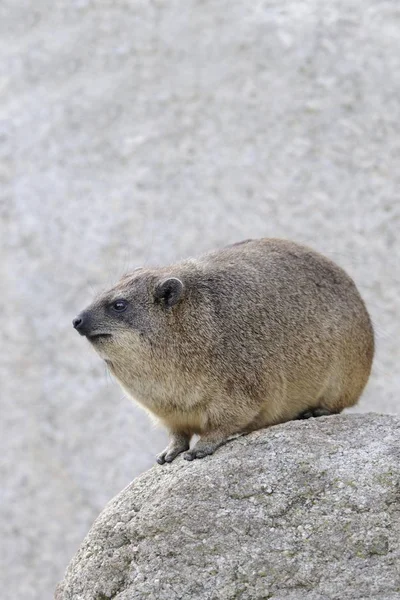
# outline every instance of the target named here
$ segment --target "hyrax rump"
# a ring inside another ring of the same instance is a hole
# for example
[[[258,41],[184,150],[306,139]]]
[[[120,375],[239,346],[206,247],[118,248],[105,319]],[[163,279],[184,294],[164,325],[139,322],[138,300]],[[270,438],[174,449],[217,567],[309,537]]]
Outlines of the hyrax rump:
[[[170,444],[157,458],[159,463],[170,462],[181,452],[188,461],[211,454],[233,434],[244,433],[297,418],[338,413],[357,402],[369,377],[374,350],[374,335],[369,315],[352,279],[331,261],[309,248],[287,241],[272,239],[246,241],[163,268],[141,268],[123,277],[116,286],[101,295],[73,321],[79,333],[86,336],[124,390],[162,423],[170,432]],[[199,434],[200,440],[189,450],[192,434]]]

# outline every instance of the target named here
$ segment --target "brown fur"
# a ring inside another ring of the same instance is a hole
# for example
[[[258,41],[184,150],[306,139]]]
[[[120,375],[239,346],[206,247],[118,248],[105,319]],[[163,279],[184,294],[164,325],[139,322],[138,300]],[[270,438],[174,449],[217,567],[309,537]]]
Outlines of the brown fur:
[[[158,458],[159,462],[170,461],[179,453],[188,449],[192,434],[200,434],[200,441],[184,456],[189,460],[210,454],[230,436],[293,419],[301,415],[338,413],[357,402],[369,377],[374,349],[373,329],[366,308],[351,278],[335,264],[309,248],[287,241],[272,239],[250,240],[164,268],[137,270],[122,279],[114,288],[103,294],[82,314],[86,318],[84,331],[121,386],[171,432],[171,444]],[[121,314],[113,314],[109,304],[118,297],[128,301],[128,308]],[[95,332],[112,335],[90,339]]]

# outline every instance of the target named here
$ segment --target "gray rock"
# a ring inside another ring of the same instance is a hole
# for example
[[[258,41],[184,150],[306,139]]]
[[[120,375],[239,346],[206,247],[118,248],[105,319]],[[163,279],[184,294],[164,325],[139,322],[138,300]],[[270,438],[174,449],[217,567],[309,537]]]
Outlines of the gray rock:
[[[145,599],[250,600],[260,599],[289,600],[322,600],[367,599],[392,600],[400,598],[400,418],[370,413],[363,415],[344,415],[283,424],[234,440],[210,457],[189,464],[180,459],[167,466],[156,466],[138,478],[109,503],[92,527],[56,592],[56,600],[141,600]]]

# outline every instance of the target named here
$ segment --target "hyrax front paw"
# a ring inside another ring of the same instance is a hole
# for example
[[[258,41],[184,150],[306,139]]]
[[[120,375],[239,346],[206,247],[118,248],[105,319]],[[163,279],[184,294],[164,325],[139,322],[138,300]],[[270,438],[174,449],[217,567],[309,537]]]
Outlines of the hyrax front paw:
[[[194,448],[193,448],[184,454],[183,458],[188,461],[191,461],[195,459],[204,458],[205,456],[213,454],[214,450],[207,451]]]
[[[159,464],[169,463],[173,461],[178,455],[185,451],[189,449],[190,445],[190,437],[186,435],[179,434],[172,435],[170,443],[164,451],[157,455],[156,459]]]
[[[183,457],[186,460],[191,461],[195,459],[199,459],[209,455],[212,455],[215,451],[218,448],[222,445],[228,440],[225,439],[209,440],[202,438],[197,442],[193,448],[185,453]]]
[[[184,448],[176,448],[172,449],[168,446],[164,451],[157,455],[156,459],[159,464],[169,463],[173,461],[178,455],[185,451],[188,447],[188,446]]]

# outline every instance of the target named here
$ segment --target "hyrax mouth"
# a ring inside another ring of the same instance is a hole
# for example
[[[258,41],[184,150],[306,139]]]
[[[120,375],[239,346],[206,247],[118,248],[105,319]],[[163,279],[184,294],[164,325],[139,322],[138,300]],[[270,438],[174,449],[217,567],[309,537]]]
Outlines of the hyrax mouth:
[[[112,334],[106,333],[96,333],[88,335],[87,334],[87,338],[92,342],[97,342],[97,341],[106,339],[112,337]]]

